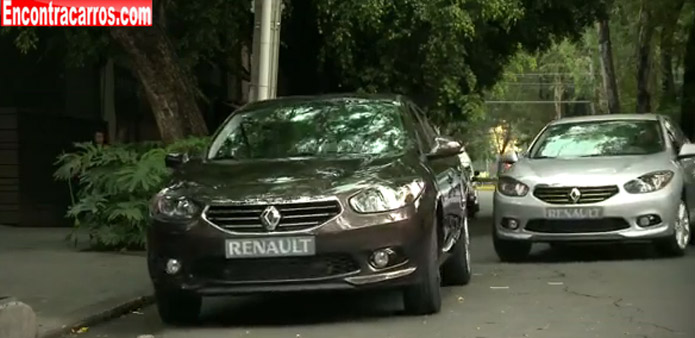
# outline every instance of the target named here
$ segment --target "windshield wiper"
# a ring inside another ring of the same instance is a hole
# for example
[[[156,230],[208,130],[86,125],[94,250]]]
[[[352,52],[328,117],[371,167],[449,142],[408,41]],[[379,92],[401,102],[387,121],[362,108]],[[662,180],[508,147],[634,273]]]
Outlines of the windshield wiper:
[[[293,154],[289,157],[318,157],[316,153],[312,152],[301,152]]]
[[[580,158],[598,157],[610,156],[614,156],[615,155],[607,154],[589,154],[591,155],[586,155],[576,156]]]

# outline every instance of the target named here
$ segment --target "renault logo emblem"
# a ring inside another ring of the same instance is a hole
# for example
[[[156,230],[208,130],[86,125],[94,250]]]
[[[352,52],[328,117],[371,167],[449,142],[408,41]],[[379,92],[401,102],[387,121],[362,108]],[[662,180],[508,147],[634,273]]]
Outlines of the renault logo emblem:
[[[273,206],[269,206],[261,213],[260,218],[262,223],[264,227],[267,231],[274,231],[279,223],[281,219],[281,215],[279,211]]]
[[[577,203],[581,197],[581,191],[577,188],[573,188],[570,192],[569,196],[574,203]]]

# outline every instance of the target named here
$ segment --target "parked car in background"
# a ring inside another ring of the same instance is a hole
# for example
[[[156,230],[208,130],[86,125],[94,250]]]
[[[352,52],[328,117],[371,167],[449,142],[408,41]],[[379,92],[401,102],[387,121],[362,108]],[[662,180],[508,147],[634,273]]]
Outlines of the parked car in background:
[[[397,289],[402,291],[406,312],[413,314],[431,314],[441,310],[440,284],[465,285],[471,278],[468,228],[463,181],[457,156],[463,148],[460,143],[437,134],[419,108],[403,96],[337,96],[293,97],[251,103],[232,114],[215,134],[206,154],[200,160],[176,154],[167,157],[168,166],[175,169],[173,183],[155,196],[152,206],[153,223],[148,234],[148,263],[160,316],[167,323],[191,322],[199,316],[202,296],[236,294],[323,290]]]
[[[473,219],[480,209],[478,196],[478,192],[475,186],[476,184],[476,179],[480,172],[474,170],[472,162],[469,155],[464,149],[459,155],[459,159],[463,167],[463,172],[466,191],[467,210],[468,216]]]
[[[656,115],[604,115],[561,119],[548,124],[534,140],[528,152],[500,177],[494,197],[494,247],[502,261],[519,261],[529,254],[532,244],[537,242],[562,243],[597,241],[644,241],[654,244],[663,254],[679,256],[684,254],[691,237],[690,223],[695,212],[695,147],[669,118]]]

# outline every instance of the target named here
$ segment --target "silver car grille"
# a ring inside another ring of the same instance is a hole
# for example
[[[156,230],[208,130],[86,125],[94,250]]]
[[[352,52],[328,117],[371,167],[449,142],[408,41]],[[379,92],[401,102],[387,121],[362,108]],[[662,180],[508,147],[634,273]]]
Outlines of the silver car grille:
[[[618,186],[613,185],[613,186],[578,187],[536,187],[533,193],[535,197],[549,204],[585,204],[598,203],[606,200],[617,194],[619,190]],[[576,201],[571,197],[572,190],[576,188],[580,192],[579,197]]]
[[[306,202],[298,203],[264,204],[224,205],[213,205],[208,207],[205,213],[207,220],[212,223],[221,228],[236,232],[266,232],[263,224],[261,220],[261,215],[265,209],[271,206],[275,207],[279,212],[281,217],[277,227],[272,231],[280,232],[304,230],[310,228],[320,225],[337,216],[342,210],[340,204],[334,200],[326,201]]]

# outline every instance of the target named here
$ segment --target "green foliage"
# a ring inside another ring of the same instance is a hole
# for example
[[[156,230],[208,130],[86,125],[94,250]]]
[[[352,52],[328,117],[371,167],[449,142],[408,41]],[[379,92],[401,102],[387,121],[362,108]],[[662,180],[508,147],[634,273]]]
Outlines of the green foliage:
[[[79,188],[67,213],[67,217],[74,219],[75,231],[84,230],[89,234],[93,247],[108,249],[121,248],[143,248],[148,221],[149,199],[165,185],[171,173],[165,166],[164,160],[167,153],[178,152],[194,153],[205,148],[207,144],[207,139],[185,139],[165,147],[157,143],[118,145],[103,147],[88,143],[76,144],[76,151],[60,155],[56,163],[58,167],[54,175],[55,179],[73,184],[74,179],[78,181]]]
[[[547,48],[554,37],[579,36],[585,26],[593,22],[599,0],[580,1],[550,0],[537,1],[497,0],[405,0],[395,1],[373,0],[366,1],[314,0],[318,27],[323,39],[321,53],[323,62],[335,67],[340,75],[338,79],[345,89],[360,89],[370,92],[399,92],[411,96],[434,112],[440,121],[448,121],[475,110],[475,97],[498,80],[506,63],[520,49],[534,50]]]

